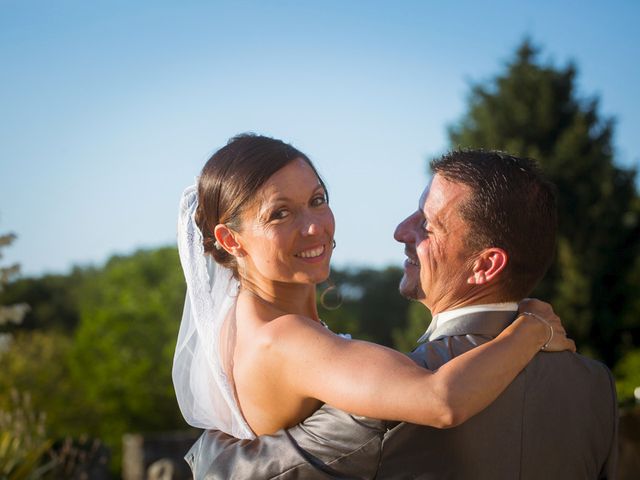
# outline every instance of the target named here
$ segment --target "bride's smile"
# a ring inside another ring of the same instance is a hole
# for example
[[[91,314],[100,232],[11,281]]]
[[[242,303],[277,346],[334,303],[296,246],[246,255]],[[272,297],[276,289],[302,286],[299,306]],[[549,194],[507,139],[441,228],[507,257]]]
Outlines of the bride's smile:
[[[303,258],[309,261],[314,261],[320,259],[324,254],[326,249],[325,245],[320,245],[319,247],[307,249],[295,255],[296,257]]]

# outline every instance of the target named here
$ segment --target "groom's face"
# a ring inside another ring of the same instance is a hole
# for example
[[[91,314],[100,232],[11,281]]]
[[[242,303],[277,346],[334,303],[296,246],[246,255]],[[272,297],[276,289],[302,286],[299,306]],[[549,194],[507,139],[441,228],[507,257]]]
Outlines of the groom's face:
[[[397,226],[394,237],[398,241],[405,244],[405,253],[407,258],[404,264],[404,274],[400,284],[400,293],[407,297],[421,301],[435,314],[448,309],[454,308],[468,298],[470,291],[470,286],[467,281],[471,270],[472,257],[464,242],[469,229],[460,215],[460,206],[471,193],[468,187],[462,184],[451,182],[436,174],[421,196],[417,210]]]

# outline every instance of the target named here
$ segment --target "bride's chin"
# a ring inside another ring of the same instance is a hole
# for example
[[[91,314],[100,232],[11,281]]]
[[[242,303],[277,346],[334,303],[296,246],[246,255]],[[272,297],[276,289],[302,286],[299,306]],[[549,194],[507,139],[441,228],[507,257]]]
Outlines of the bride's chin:
[[[325,282],[329,279],[331,270],[329,264],[322,266],[320,264],[316,264],[311,269],[307,268],[302,269],[293,274],[291,281],[295,283],[317,284]]]
[[[325,274],[327,275],[322,276],[316,283],[321,283],[325,282],[329,279],[330,275],[330,273],[329,271]]]
[[[309,279],[309,283],[317,285],[327,281],[329,279],[330,275],[330,271],[328,268],[326,271],[319,275],[315,275]]]

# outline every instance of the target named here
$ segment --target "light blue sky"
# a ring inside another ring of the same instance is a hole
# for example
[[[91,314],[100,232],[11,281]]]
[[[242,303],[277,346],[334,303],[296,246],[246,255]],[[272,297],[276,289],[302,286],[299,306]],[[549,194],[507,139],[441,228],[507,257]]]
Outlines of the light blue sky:
[[[14,231],[20,238],[5,253],[2,263],[21,262],[24,273],[65,272],[73,264],[101,263],[111,254],[174,243],[178,198],[211,154],[237,132],[253,131],[289,140],[314,160],[329,185],[337,226],[336,266],[401,264],[402,248],[391,239],[395,224],[414,208],[427,179],[424,160],[447,149],[446,127],[462,115],[470,81],[487,79],[499,71],[526,34],[544,48],[543,56],[563,65],[571,59],[578,63],[580,92],[601,97],[601,111],[618,119],[615,142],[619,162],[636,166],[640,157],[640,109],[639,2],[531,1],[527,2],[343,1],[56,1],[0,0],[0,232]]]

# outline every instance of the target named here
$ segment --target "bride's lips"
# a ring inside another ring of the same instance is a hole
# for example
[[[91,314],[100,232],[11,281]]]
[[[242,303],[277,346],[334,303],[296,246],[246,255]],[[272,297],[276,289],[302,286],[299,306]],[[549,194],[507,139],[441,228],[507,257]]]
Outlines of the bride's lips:
[[[310,263],[314,263],[322,261],[326,257],[327,253],[327,249],[325,244],[322,244],[311,247],[305,249],[295,254],[294,256],[299,259],[306,262]]]

